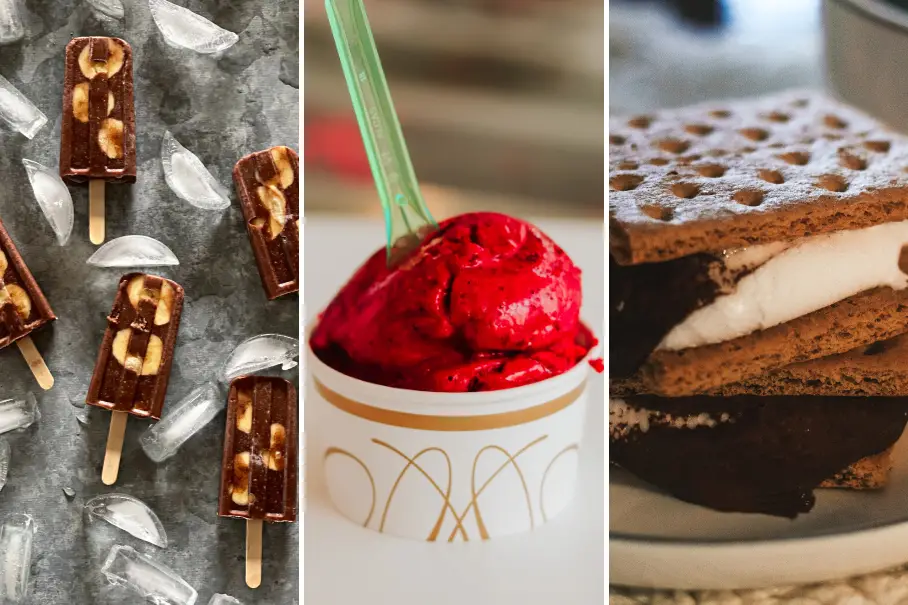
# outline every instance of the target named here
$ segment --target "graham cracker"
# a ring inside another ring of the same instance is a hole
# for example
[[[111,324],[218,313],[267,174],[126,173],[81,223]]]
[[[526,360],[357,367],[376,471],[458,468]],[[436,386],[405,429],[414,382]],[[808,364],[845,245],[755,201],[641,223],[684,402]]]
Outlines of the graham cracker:
[[[882,452],[863,458],[820,484],[819,488],[837,488],[861,490],[870,489],[881,489],[888,484],[891,470],[893,465],[891,455],[894,446],[891,446]]]
[[[609,174],[610,252],[621,265],[662,261],[699,252],[711,252],[908,219],[908,138],[888,130],[868,115],[813,91],[793,91],[755,99],[714,102],[641,116],[610,119]]]
[[[724,396],[740,394],[769,395],[817,395],[840,396],[908,396],[908,333],[888,340],[877,342],[836,355],[790,365],[765,375],[755,377],[711,390],[709,394]]]
[[[645,392],[671,397],[704,393],[723,385],[747,380],[796,363],[837,354],[908,332],[908,289],[898,290],[882,287],[866,291],[794,320],[724,342],[675,351],[655,350],[643,366],[637,379]]]

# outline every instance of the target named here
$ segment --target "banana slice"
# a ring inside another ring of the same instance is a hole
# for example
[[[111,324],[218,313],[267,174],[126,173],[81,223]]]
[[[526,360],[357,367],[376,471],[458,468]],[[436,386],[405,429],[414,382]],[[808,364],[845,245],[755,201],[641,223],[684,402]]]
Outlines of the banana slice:
[[[273,423],[270,428],[271,437],[270,442],[270,448],[265,457],[266,464],[269,469],[277,471],[283,471],[285,467],[285,460],[283,451],[286,438],[286,428],[281,424],[277,423]]]
[[[129,300],[133,307],[137,309],[140,302],[144,284],[144,276],[140,275],[130,280],[127,286],[127,292]]]
[[[286,200],[282,192],[276,186],[261,186],[257,188],[257,194],[263,205],[269,213],[269,236],[273,241],[283,230],[287,220],[286,213]]]
[[[148,344],[145,356],[144,362],[141,368],[141,375],[146,376],[156,375],[160,369],[163,353],[163,342],[157,335],[151,335]]]
[[[285,190],[293,183],[295,178],[293,168],[288,151],[288,147],[279,146],[271,149],[271,154],[275,164],[279,172],[279,178],[280,188]]]
[[[92,62],[90,56],[90,44],[86,44],[80,53],[78,59],[80,70],[85,77],[89,79],[96,77],[99,73],[103,73],[102,70],[106,71],[106,62]]]
[[[26,320],[31,315],[32,305],[30,298],[25,290],[16,284],[8,284],[5,288],[13,304],[16,308],[18,314],[22,320]]]
[[[108,78],[112,78],[117,73],[121,70],[124,62],[125,52],[123,47],[112,39],[108,39],[108,57],[106,61],[92,61],[90,55],[90,44],[86,44],[80,53],[78,59],[80,70],[86,78],[93,79],[100,74],[106,74]]]
[[[175,293],[173,288],[167,281],[163,282],[154,320],[154,324],[159,326],[168,324],[171,319]]]
[[[89,83],[83,82],[74,87],[73,92],[72,107],[74,116],[79,122],[86,123],[89,121]],[[107,115],[110,115],[115,107],[115,99],[113,93],[108,91],[108,102]]]
[[[6,256],[4,252],[0,249],[0,279],[2,279],[3,275],[8,267],[8,261]]]
[[[112,354],[117,361],[126,368],[126,360],[128,351],[128,347],[132,331],[129,327],[118,331],[113,340],[112,345]]]
[[[112,118],[108,118],[102,121],[98,134],[98,144],[102,151],[111,159],[116,159],[123,156],[123,143],[124,125],[122,121]]]
[[[125,55],[124,47],[112,39],[108,39],[108,43],[109,55],[107,61],[106,69],[108,78],[111,78],[117,74],[122,68],[124,63]]]
[[[83,123],[87,123],[89,119],[89,86],[86,81],[75,86],[73,90],[72,104],[73,114],[78,121]]]
[[[117,332],[112,343],[112,354],[117,361],[127,370],[131,371],[138,375],[143,373],[143,362],[142,357],[129,353],[128,349],[132,334],[132,330],[128,327]]]
[[[234,503],[243,506],[250,504],[250,495],[248,489],[248,477],[250,462],[250,452],[246,451],[235,454],[234,463],[234,476],[235,482],[231,487],[231,497]]]
[[[127,294],[130,302],[134,308],[138,309],[141,302],[146,301],[157,305],[154,320],[154,325],[166,325],[170,320],[172,311],[174,296],[174,291],[168,282],[164,281],[160,291],[144,287],[144,275],[139,275],[130,280],[127,286]]]
[[[238,391],[237,395],[238,399],[238,405],[236,423],[238,430],[248,434],[251,432],[252,424],[252,400],[250,394],[246,391]]]

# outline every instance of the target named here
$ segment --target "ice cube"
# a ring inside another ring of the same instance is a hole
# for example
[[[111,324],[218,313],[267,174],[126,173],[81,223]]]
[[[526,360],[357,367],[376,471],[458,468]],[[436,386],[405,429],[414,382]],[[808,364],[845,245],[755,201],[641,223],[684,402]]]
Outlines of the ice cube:
[[[0,119],[31,140],[47,121],[46,116],[6,79],[0,74]]]
[[[83,426],[88,426],[91,421],[90,415],[90,411],[88,407],[81,408],[74,409],[74,414],[76,418],[78,423]]]
[[[35,525],[33,520],[30,516],[23,514],[14,514],[8,516],[0,529],[0,603],[24,603],[28,592],[33,537],[35,532]]]
[[[7,480],[10,461],[11,459],[11,449],[7,439],[0,439],[0,491],[5,485]]]
[[[129,546],[115,545],[111,550],[101,570],[109,582],[126,586],[157,605],[194,605],[197,599],[197,591],[193,588],[171,569],[137,552]]]
[[[226,362],[221,375],[222,380],[229,381],[238,376],[262,370],[274,366],[281,365],[285,370],[297,364],[289,365],[299,354],[299,341],[295,338],[283,335],[273,334],[263,334],[249,339],[240,344],[231,354]]]
[[[160,462],[174,455],[179,447],[211,421],[226,405],[225,398],[214,383],[209,382],[195,389],[179,402],[158,422],[145,431],[140,440],[141,446],[149,458],[156,462]]]
[[[298,68],[299,62],[299,58],[296,52],[293,59],[286,57],[282,58],[279,70],[279,80],[283,83],[296,89],[299,89],[299,72]]]
[[[80,398],[72,399],[66,391],[62,391],[62,398],[72,407],[79,409],[85,408],[86,406],[85,402]]]
[[[166,131],[162,140],[161,159],[166,183],[177,196],[198,208],[209,210],[220,210],[228,207],[230,203],[225,190],[214,178],[198,158],[175,139],[170,132]]]
[[[232,46],[238,41],[239,35],[221,28],[207,19],[187,9],[164,0],[148,0],[154,21],[164,37],[167,43],[173,46],[186,48],[200,53],[207,54],[223,51]]]
[[[26,428],[40,419],[40,413],[38,409],[37,402],[33,394],[29,393],[22,399],[9,399],[0,401],[0,434],[19,429]]]
[[[143,502],[127,494],[113,493],[98,496],[88,501],[84,507],[90,517],[100,519],[140,539],[165,549],[168,543],[165,530],[156,514]]]
[[[88,4],[98,12],[106,16],[116,19],[121,19],[125,16],[125,11],[122,3],[118,0],[87,0]]]
[[[231,596],[223,594],[218,593],[213,595],[208,605],[243,605],[241,601]]]
[[[174,266],[179,265],[179,261],[172,251],[163,243],[150,237],[139,235],[131,235],[114,239],[101,246],[86,262],[90,265],[100,267],[135,267]]]
[[[67,243],[73,228],[74,217],[73,204],[69,189],[59,175],[58,171],[28,159],[23,159],[22,162],[25,167],[34,194],[40,208],[55,234],[59,245],[63,246]]]
[[[81,425],[86,426],[90,423],[90,415],[89,417],[90,410],[81,398],[72,399],[64,390],[62,394],[63,399],[73,408],[73,412],[77,420]]]
[[[19,41],[25,36],[25,31],[20,14],[19,0],[0,0],[0,45],[9,44]]]

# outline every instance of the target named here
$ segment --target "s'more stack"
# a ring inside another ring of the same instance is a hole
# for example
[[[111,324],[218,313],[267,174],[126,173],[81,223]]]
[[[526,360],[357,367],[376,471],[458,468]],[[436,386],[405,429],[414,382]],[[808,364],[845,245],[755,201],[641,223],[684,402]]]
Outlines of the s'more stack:
[[[651,115],[616,118],[610,122],[609,195],[610,250],[609,293],[610,461],[679,499],[722,511],[753,512],[792,518],[813,508],[815,487],[870,489],[885,487],[892,465],[891,452],[908,419],[908,141],[866,115],[816,93],[798,91],[752,100],[710,103]]]

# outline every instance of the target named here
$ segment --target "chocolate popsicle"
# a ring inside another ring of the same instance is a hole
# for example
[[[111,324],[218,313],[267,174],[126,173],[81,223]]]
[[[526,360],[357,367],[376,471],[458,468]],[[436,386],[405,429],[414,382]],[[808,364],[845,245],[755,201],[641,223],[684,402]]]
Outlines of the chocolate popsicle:
[[[184,297],[183,288],[168,279],[139,273],[131,273],[122,277],[102,342],[86,399],[87,404],[110,410],[112,415],[102,479],[109,486],[116,481],[127,414],[147,418],[160,419],[169,379]]]
[[[92,243],[99,244],[104,241],[104,182],[121,183],[134,183],[136,179],[135,117],[133,91],[132,51],[128,43],[118,38],[98,37],[80,37],[72,40],[66,47],[60,161],[60,175],[67,182],[73,184],[89,182],[90,210],[90,235]]]
[[[40,386],[47,391],[54,385],[54,379],[30,337],[33,331],[56,319],[50,305],[22,258],[2,223],[0,221],[0,349],[16,342]]]
[[[235,166],[233,176],[256,262],[267,297],[271,300],[299,290],[299,162],[297,153],[288,147],[278,146],[266,150],[250,154],[240,159]]]
[[[296,388],[289,382],[278,377],[246,376],[234,379],[230,384],[218,512],[219,516],[247,519],[246,582],[253,589],[261,583],[262,521],[277,522],[294,522],[297,516],[297,429],[298,415]]]

